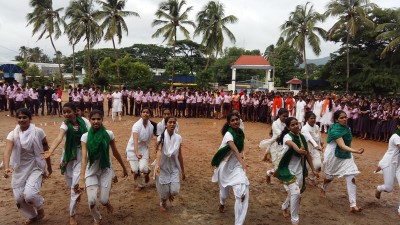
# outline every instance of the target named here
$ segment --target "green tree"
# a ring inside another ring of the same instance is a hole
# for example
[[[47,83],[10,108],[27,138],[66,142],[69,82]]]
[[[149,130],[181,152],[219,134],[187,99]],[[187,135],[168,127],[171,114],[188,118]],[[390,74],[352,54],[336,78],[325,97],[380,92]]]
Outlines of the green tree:
[[[339,38],[344,38],[343,43],[345,43],[346,49],[347,60],[346,65],[346,92],[348,92],[349,85],[350,71],[349,45],[350,39],[354,38],[358,31],[361,26],[373,27],[374,23],[367,18],[366,10],[377,7],[376,5],[372,3],[368,0],[332,0],[326,5],[327,11],[325,12],[325,16],[339,17],[337,22],[328,30],[327,34],[327,38],[331,40],[336,40]]]
[[[65,18],[71,20],[69,26],[74,27],[72,31],[74,34],[75,38],[79,40],[85,36],[86,44],[87,71],[88,76],[88,80],[89,84],[92,84],[92,70],[90,58],[90,50],[92,46],[93,46],[101,40],[103,33],[101,28],[98,22],[97,24],[99,11],[95,10],[91,0],[75,0],[70,2],[70,4],[66,10]]]
[[[183,9],[184,5],[186,4],[186,0],[169,0],[160,3],[159,8],[155,13],[156,19],[152,22],[152,26],[160,26],[152,36],[152,38],[158,38],[161,34],[164,38],[163,42],[164,41],[168,40],[168,44],[173,46],[173,56],[172,71],[171,75],[173,79],[175,72],[175,62],[176,52],[175,47],[177,39],[177,32],[178,28],[182,32],[186,39],[189,39],[189,32],[184,25],[191,25],[194,29],[195,25],[191,20],[188,19],[189,15],[187,14],[192,10],[192,6]],[[172,81],[170,87],[172,90]]]
[[[189,74],[193,76],[196,72],[197,73],[204,68],[206,61],[202,50],[203,46],[202,45],[197,43],[190,40],[181,40],[176,42],[176,52],[179,57],[180,55],[180,59],[189,66],[190,70]]]
[[[61,36],[62,32],[61,31],[61,27],[64,22],[60,14],[63,8],[53,9],[53,4],[52,0],[30,0],[30,6],[34,8],[32,12],[27,14],[28,25],[33,25],[32,36],[39,32],[40,34],[38,40],[39,40],[46,34],[50,40],[55,53],[57,53],[57,50],[54,44],[53,38],[57,39]],[[62,79],[61,61],[58,61],[59,70],[60,78]]]
[[[224,6],[222,3],[214,1],[209,1],[204,7],[197,15],[197,21],[198,25],[194,33],[195,36],[202,34],[202,39],[201,44],[205,46],[205,52],[208,56],[207,64],[206,65],[206,69],[208,68],[209,62],[211,56],[215,51],[215,59],[218,55],[221,51],[222,53],[224,38],[224,32],[233,43],[237,42],[234,35],[227,27],[226,25],[236,23],[239,19],[233,15],[225,16],[225,11]]]
[[[23,60],[27,60],[29,53],[29,48],[25,46],[21,46],[19,50],[19,55]]]
[[[133,46],[125,48],[121,48],[120,50],[120,54],[125,53],[123,54],[128,54],[138,59],[142,62],[147,64],[152,68],[165,68],[165,65],[169,58],[171,58],[172,54],[172,50],[171,49],[167,47],[159,46],[152,44],[134,44]]]
[[[113,45],[114,51],[115,61],[118,58],[116,50],[114,37],[116,36],[118,38],[118,42],[120,45],[122,38],[122,33],[124,30],[127,36],[128,34],[128,28],[126,23],[124,17],[130,16],[134,16],[139,17],[139,15],[137,12],[129,11],[124,11],[125,5],[127,0],[108,0],[99,2],[102,6],[102,11],[100,11],[98,15],[100,19],[104,19],[101,25],[102,29],[105,29],[104,40],[108,41],[111,40]],[[119,71],[119,66],[117,66],[117,76],[119,80],[119,84],[121,87],[121,81]]]
[[[378,40],[384,41],[388,41],[388,43],[381,53],[381,57],[384,58],[389,54],[392,53],[392,55],[393,63],[398,61],[400,58],[400,8],[394,10],[393,9],[389,9],[382,12],[392,16],[390,16],[391,20],[389,21],[382,21],[382,24],[379,24],[376,29],[380,33],[377,37]]]
[[[286,41],[288,41],[292,47],[294,47],[298,50],[300,54],[300,58],[304,61],[305,74],[306,78],[306,87],[308,92],[308,86],[309,72],[307,64],[306,51],[306,42],[308,42],[313,51],[317,55],[319,55],[321,51],[320,46],[320,39],[318,35],[325,37],[325,30],[315,25],[319,22],[324,22],[324,16],[318,12],[314,11],[313,7],[309,1],[304,5],[297,5],[295,11],[291,12],[288,20],[284,22],[281,26],[282,33],[281,35],[286,37]]]

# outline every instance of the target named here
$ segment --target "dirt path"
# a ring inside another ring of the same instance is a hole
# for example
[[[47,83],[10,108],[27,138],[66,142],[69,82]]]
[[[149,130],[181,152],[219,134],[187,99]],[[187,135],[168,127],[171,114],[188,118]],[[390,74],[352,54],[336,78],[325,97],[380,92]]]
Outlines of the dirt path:
[[[195,225],[212,224],[234,224],[234,200],[230,199],[227,204],[227,211],[224,215],[217,212],[218,202],[218,185],[210,182],[213,171],[210,165],[210,159],[219,146],[222,138],[219,133],[224,121],[207,119],[179,119],[180,127],[180,132],[183,138],[183,153],[187,179],[181,183],[180,194],[167,213],[159,213],[159,200],[153,180],[147,188],[140,192],[135,191],[133,185],[133,175],[125,179],[120,178],[120,182],[113,186],[111,193],[111,202],[114,207],[114,212],[111,216],[102,208],[103,224],[191,224]],[[336,180],[327,195],[327,199],[319,199],[319,191],[316,187],[308,186],[302,197],[300,213],[301,224],[364,225],[389,224],[399,224],[399,218],[396,213],[399,200],[399,194],[398,185],[395,185],[395,192],[388,194],[384,193],[379,201],[374,198],[375,187],[383,181],[382,175],[372,174],[375,167],[387,148],[387,144],[356,139],[352,142],[354,147],[365,147],[366,153],[360,156],[355,156],[357,165],[362,173],[357,177],[358,193],[357,199],[358,205],[364,208],[363,213],[356,215],[349,213],[347,193],[344,179]],[[258,149],[258,142],[266,137],[271,126],[259,123],[245,123],[245,131],[246,137],[245,146],[246,156],[250,167],[247,172],[250,183],[250,201],[246,224],[257,225],[290,224],[290,219],[282,218],[280,207],[286,195],[278,181],[273,179],[273,185],[266,185],[265,180],[265,170],[271,166],[259,161],[264,153]],[[62,146],[60,146],[52,159],[54,171],[53,175],[43,184],[42,193],[45,199],[45,206],[46,216],[40,224],[68,224],[68,215],[69,195],[64,178],[57,168]],[[23,219],[17,210],[10,187],[10,179],[6,180],[1,175],[0,182],[0,206],[1,224],[20,224]],[[122,122],[112,123],[110,118],[105,118],[105,127],[115,132],[118,150],[124,156],[125,148],[130,135],[132,125],[139,118],[130,116],[123,118]],[[45,130],[50,143],[56,137],[62,117],[34,117],[33,123]],[[5,137],[16,125],[15,118],[7,117],[5,112],[0,112],[0,155],[4,150]],[[78,221],[82,224],[92,224],[92,218],[89,213],[86,195],[84,195],[78,209]],[[122,171],[117,162],[113,159],[117,175],[121,177]],[[129,169],[129,165],[125,160],[125,164]],[[160,118],[153,119],[158,122]]]

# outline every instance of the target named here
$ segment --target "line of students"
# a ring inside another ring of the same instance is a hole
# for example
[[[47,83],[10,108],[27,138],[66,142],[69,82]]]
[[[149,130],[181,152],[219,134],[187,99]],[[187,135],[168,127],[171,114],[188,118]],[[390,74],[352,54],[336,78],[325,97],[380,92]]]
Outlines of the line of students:
[[[52,173],[50,157],[65,137],[65,145],[60,162],[61,171],[65,176],[68,185],[70,189],[69,224],[77,224],[76,207],[82,193],[86,190],[90,212],[94,220],[94,224],[99,224],[102,218],[97,208],[97,193],[100,192],[100,203],[106,207],[108,212],[112,212],[113,208],[110,202],[109,197],[112,181],[116,182],[117,178],[112,168],[110,156],[110,149],[122,168],[124,177],[128,177],[128,172],[116,147],[114,133],[103,126],[104,112],[97,110],[92,110],[88,120],[78,114],[82,111],[73,103],[66,103],[63,107],[63,113],[66,120],[61,124],[59,133],[49,149],[44,131],[31,124],[32,114],[27,108],[20,109],[16,112],[18,124],[14,130],[8,134],[4,159],[4,172],[6,179],[12,172],[12,188],[17,205],[23,216],[27,218],[26,225],[44,218],[43,198],[40,194],[42,179],[46,177]],[[165,132],[159,137],[169,137],[159,139],[158,144],[162,146],[160,151],[157,151],[157,167],[155,168],[157,180],[157,189],[160,195],[162,209],[166,211],[166,199],[172,200],[179,191],[179,176],[174,169],[171,174],[171,164],[175,166],[184,178],[184,172],[183,159],[181,151],[181,136],[175,132],[176,121],[175,117],[168,117],[163,121],[166,125]],[[131,168],[136,177],[140,172],[145,173],[147,183],[149,172],[148,166],[148,141],[142,147],[147,148],[139,150],[140,138],[145,133],[134,125],[132,135],[137,137],[132,142],[128,142],[127,152],[136,149],[136,159],[130,160]],[[142,118],[137,124],[148,122],[146,127],[151,128],[150,135],[153,135],[153,125],[148,121],[149,109],[142,109]],[[138,160],[147,158],[147,165]]]

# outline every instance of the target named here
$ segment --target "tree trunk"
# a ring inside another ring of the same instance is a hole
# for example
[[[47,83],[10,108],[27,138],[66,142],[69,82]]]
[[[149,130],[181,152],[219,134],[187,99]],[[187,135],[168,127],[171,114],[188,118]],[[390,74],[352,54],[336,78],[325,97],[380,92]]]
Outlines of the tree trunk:
[[[118,58],[116,50],[114,38],[112,36],[112,42],[114,50],[115,63],[116,63],[117,69],[117,75],[119,86],[119,90],[121,90],[121,87],[122,83],[121,85],[120,69],[118,63],[115,61],[117,61]]]
[[[347,70],[346,85],[346,93],[348,93],[349,83],[349,75],[350,71],[349,66],[350,61],[349,58],[349,41],[350,35],[348,32],[347,36],[346,47],[347,63]]]
[[[75,44],[73,44],[72,47],[73,53],[72,58],[73,56],[73,83],[75,89],[76,87],[76,79],[75,64]]]
[[[170,85],[170,90],[174,89],[173,88],[174,77],[175,71],[175,62],[176,52],[175,48],[176,42],[176,31],[175,34],[173,46],[173,55],[172,70],[171,79],[172,77]]]
[[[89,85],[92,85],[91,73],[91,69],[90,54],[90,43],[89,38],[90,40],[90,35],[88,31],[87,31],[86,35],[87,43],[87,54],[88,68],[87,73],[88,77],[88,81]]]
[[[309,73],[307,64],[306,53],[305,46],[303,51],[304,63],[305,72],[306,80],[306,91],[308,94],[309,86]]]
[[[52,34],[49,34],[50,40],[56,55],[58,65],[59,69],[61,84],[61,88],[64,89],[64,81],[62,73],[60,58],[57,55],[57,51],[52,38]]]

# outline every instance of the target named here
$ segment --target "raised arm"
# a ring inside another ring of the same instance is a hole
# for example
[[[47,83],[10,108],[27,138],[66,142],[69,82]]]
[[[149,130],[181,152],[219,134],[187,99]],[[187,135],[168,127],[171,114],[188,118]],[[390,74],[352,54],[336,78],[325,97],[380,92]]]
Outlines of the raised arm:
[[[365,151],[363,150],[365,149],[361,148],[357,150],[354,149],[350,147],[345,145],[344,140],[342,138],[338,138],[337,140],[336,138],[336,142],[337,144],[342,150],[353,153],[361,154]]]
[[[117,160],[121,166],[123,170],[123,176],[126,177],[128,176],[128,173],[126,168],[124,164],[121,156],[118,151],[115,143],[115,139],[114,139],[110,141],[110,144],[113,155]]]
[[[57,136],[52,143],[48,151],[46,151],[42,153],[43,157],[44,158],[46,159],[50,157],[58,146],[62,141],[65,135],[65,130],[60,128]]]
[[[247,167],[247,165],[244,160],[242,156],[239,152],[234,142],[235,141],[228,141],[228,144],[230,148],[234,153],[237,158],[242,166],[243,169],[245,170]]]

